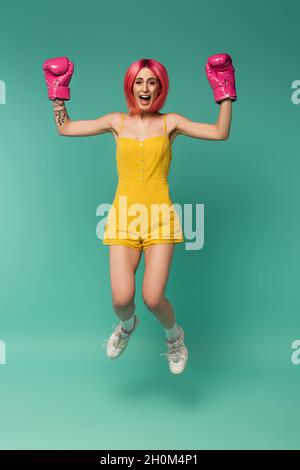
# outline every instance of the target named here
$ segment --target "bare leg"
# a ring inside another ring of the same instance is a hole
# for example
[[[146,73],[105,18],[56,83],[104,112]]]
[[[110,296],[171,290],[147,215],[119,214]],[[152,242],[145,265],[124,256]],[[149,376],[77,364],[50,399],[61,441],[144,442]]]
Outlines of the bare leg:
[[[136,249],[122,245],[109,245],[110,271],[110,277],[112,293],[112,301],[115,312],[119,319],[123,321],[127,320],[131,317],[135,310],[134,295],[135,297],[135,273],[139,264],[142,252]]]
[[[164,244],[156,244],[151,246],[144,251],[145,259],[145,270],[143,282],[143,298],[147,307],[157,318],[164,328],[169,329],[173,327],[176,321],[174,312],[171,303],[166,298],[164,293],[168,278],[172,259],[174,250],[174,244],[170,243],[166,243]]]

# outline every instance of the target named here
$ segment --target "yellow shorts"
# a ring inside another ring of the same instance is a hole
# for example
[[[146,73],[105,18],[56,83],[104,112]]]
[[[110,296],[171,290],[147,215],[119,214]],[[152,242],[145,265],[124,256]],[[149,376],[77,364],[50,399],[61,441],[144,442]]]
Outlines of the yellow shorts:
[[[167,239],[160,240],[146,239],[140,238],[136,240],[132,239],[121,240],[117,239],[113,240],[112,239],[108,240],[103,240],[103,244],[108,245],[122,245],[137,249],[141,251],[145,250],[150,247],[150,246],[155,244],[172,243],[180,243],[184,242],[184,239],[175,239],[165,240]]]
[[[180,221],[177,213],[169,196],[169,189],[167,184],[155,182],[153,184],[148,183],[142,187],[143,188],[119,184],[113,203],[108,215],[105,227],[103,243],[107,245],[117,244],[132,247],[143,251],[153,244],[170,243],[180,243],[185,242]]]

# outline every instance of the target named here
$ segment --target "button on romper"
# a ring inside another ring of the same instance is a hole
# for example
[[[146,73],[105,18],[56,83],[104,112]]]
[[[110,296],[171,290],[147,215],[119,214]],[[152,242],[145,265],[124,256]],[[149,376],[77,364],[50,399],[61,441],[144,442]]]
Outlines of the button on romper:
[[[141,141],[134,138],[121,136],[125,116],[122,112],[121,128],[117,140],[116,162],[117,160],[118,184],[113,202],[108,214],[104,232],[103,244],[109,245],[116,244],[124,245],[141,250],[146,249],[153,244],[164,243],[177,243],[184,242],[181,224],[177,213],[170,198],[169,187],[167,179],[172,157],[172,150],[166,127],[166,115],[164,115],[164,134],[159,136],[151,137]]]

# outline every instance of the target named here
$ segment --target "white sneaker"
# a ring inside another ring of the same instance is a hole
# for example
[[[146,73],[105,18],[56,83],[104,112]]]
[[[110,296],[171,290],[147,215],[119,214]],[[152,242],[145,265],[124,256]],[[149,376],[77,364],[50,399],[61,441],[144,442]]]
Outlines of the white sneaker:
[[[114,331],[111,335],[109,339],[104,341],[103,346],[106,344],[106,350],[107,358],[111,359],[115,359],[119,357],[125,350],[127,346],[130,337],[137,327],[139,323],[139,318],[134,313],[135,322],[133,328],[129,332],[125,332],[125,331],[122,327],[122,321],[117,326],[113,324]],[[121,331],[124,333],[129,333],[125,336],[121,335]]]
[[[166,343],[168,347],[168,353],[162,353],[161,356],[165,355],[169,362],[169,367],[170,371],[174,374],[178,374],[182,373],[186,366],[188,358],[188,351],[184,343],[184,332],[182,328],[178,326],[180,332],[179,337],[176,341],[170,342],[166,339]]]

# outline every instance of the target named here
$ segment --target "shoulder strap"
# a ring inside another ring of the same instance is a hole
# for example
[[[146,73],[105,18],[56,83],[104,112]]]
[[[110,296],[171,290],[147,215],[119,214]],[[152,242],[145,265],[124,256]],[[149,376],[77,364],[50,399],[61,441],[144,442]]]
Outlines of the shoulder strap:
[[[121,116],[121,124],[119,132],[119,138],[121,135],[121,133],[123,129],[124,119],[125,115],[122,111]]]
[[[166,113],[164,116],[164,131],[167,136],[167,132],[166,119]]]

